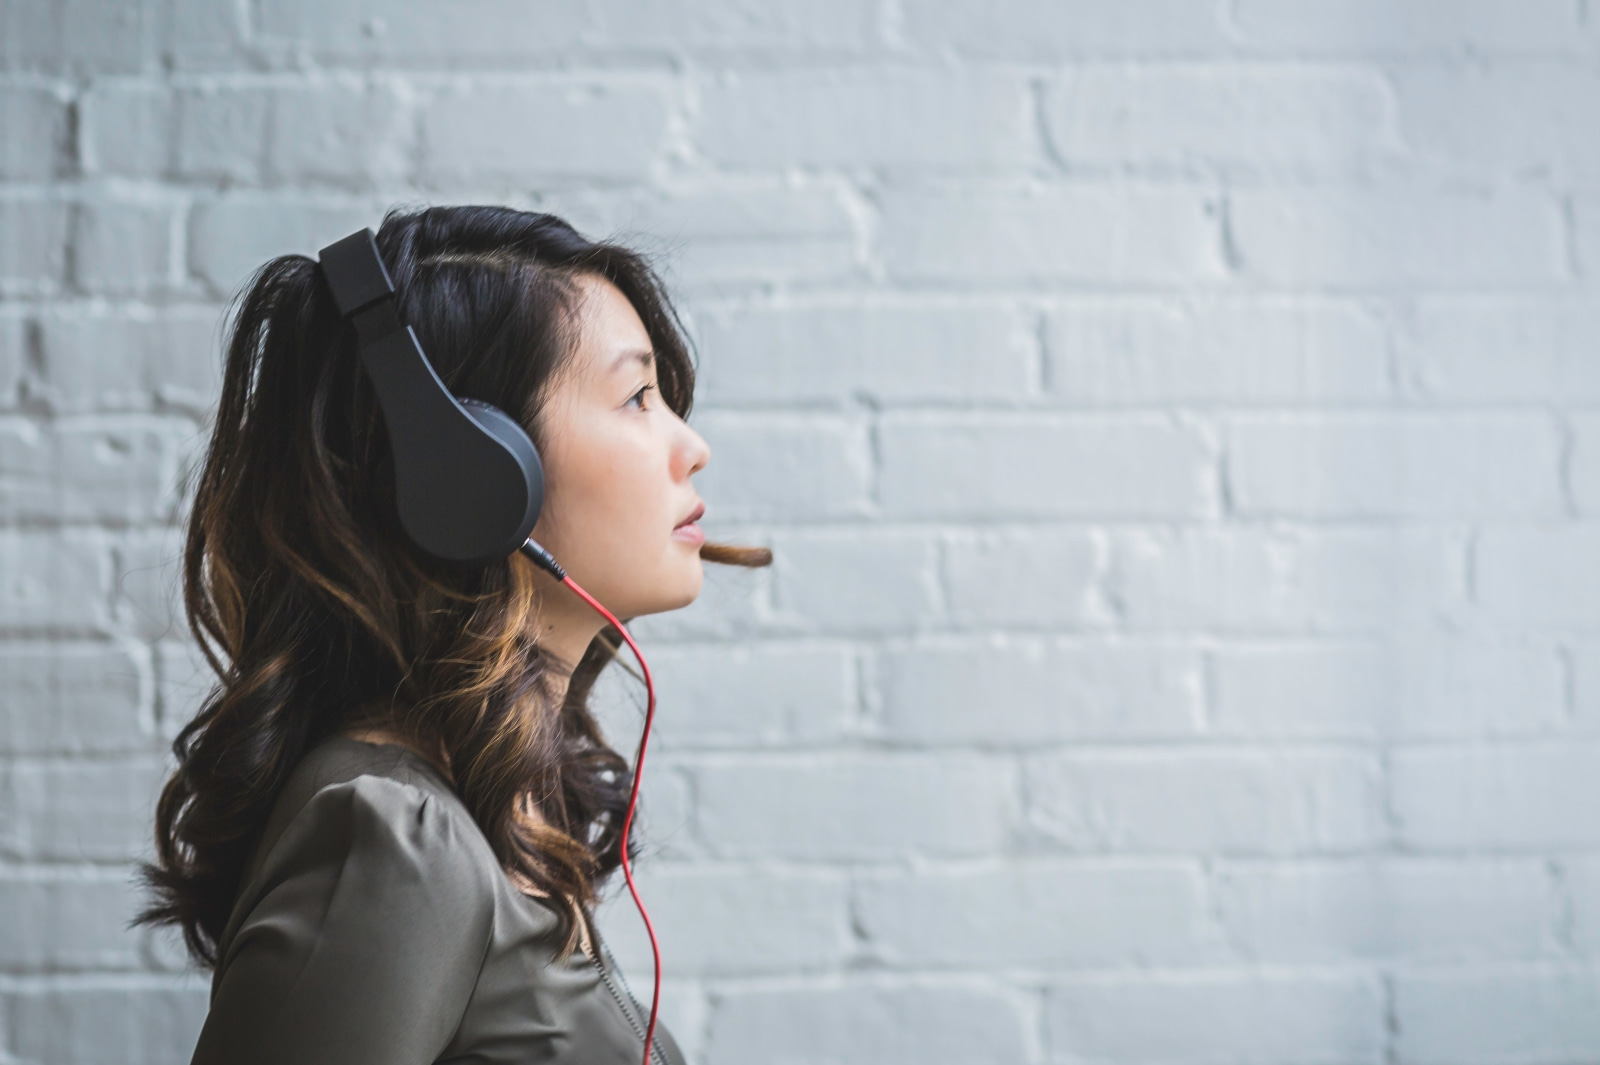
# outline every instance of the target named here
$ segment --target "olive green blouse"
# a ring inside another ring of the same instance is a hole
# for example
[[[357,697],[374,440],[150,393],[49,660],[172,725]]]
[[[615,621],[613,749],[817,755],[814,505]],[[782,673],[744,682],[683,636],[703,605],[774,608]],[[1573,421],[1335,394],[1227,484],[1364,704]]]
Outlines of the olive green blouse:
[[[482,1064],[641,1065],[647,1012],[628,991],[603,944],[597,960],[580,950],[558,959],[557,917],[544,905],[518,890],[499,865],[485,837],[441,773],[407,748],[335,736],[314,748],[297,766],[276,803],[218,947],[210,1008],[193,1057],[194,1065],[427,1065],[438,1061]],[[651,1060],[658,1065],[684,1065],[680,1050],[659,1022]]]

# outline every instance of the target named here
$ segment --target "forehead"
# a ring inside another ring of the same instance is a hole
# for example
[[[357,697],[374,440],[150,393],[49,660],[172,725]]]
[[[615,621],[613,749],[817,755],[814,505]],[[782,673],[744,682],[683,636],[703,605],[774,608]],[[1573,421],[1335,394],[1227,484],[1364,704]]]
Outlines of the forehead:
[[[577,278],[579,297],[573,314],[577,333],[573,355],[574,369],[585,376],[603,378],[623,374],[636,375],[642,365],[639,356],[651,350],[651,338],[633,305],[615,284],[597,275],[585,274]]]

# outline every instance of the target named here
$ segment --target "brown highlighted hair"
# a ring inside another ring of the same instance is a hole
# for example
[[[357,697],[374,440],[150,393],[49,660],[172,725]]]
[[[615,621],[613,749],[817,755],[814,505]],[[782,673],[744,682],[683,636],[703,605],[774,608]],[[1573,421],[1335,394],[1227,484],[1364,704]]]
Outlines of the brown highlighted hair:
[[[315,260],[291,254],[265,264],[238,300],[230,329],[222,392],[187,528],[182,586],[187,620],[219,680],[172,745],[178,767],[165,785],[156,812],[156,860],[141,868],[154,900],[137,921],[179,925],[192,958],[211,967],[248,862],[286,778],[313,744],[354,724],[383,724],[444,755],[454,786],[510,876],[550,899],[570,951],[602,881],[619,865],[621,820],[631,782],[627,760],[608,746],[587,706],[590,690],[622,641],[609,625],[587,648],[558,707],[551,686],[552,659],[527,636],[539,601],[533,564],[517,555],[479,570],[459,571],[436,564],[409,547],[394,515],[388,444],[376,398],[358,363],[352,329],[341,319]],[[402,307],[438,374],[455,394],[489,401],[518,419],[540,446],[540,406],[552,379],[572,353],[578,275],[603,275],[629,298],[653,340],[661,398],[683,418],[691,409],[695,369],[678,320],[656,276],[637,254],[611,243],[589,241],[555,216],[494,207],[453,207],[389,213],[376,236]],[[768,565],[767,549],[705,543],[702,559],[743,566]]]

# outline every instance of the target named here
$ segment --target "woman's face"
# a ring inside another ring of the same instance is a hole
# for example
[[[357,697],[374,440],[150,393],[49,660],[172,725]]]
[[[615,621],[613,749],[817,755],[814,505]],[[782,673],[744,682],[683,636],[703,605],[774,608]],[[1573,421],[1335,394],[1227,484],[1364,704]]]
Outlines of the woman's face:
[[[547,495],[533,535],[582,586],[622,619],[685,607],[699,595],[703,576],[699,548],[704,539],[698,524],[684,522],[704,510],[690,477],[707,464],[710,452],[705,440],[668,407],[659,394],[649,335],[630,301],[613,283],[588,273],[578,279],[581,295],[576,312],[577,340],[570,364],[553,380],[539,419]]]

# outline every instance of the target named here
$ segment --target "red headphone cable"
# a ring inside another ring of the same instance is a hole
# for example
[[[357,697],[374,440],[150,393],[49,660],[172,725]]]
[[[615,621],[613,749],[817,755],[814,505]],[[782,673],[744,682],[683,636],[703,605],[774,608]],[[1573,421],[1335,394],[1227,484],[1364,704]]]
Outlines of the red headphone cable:
[[[654,982],[650,1012],[645,1037],[643,1065],[649,1065],[659,1006],[662,971],[660,949],[652,922],[635,884],[628,854],[628,838],[637,803],[647,743],[652,725],[656,702],[653,680],[645,658],[628,630],[610,611],[574,581],[542,546],[530,538],[519,551],[577,594],[619,632],[640,665],[647,689],[647,707],[643,729],[636,753],[631,790],[620,836],[621,864],[629,891],[645,925],[652,951],[654,967]]]

